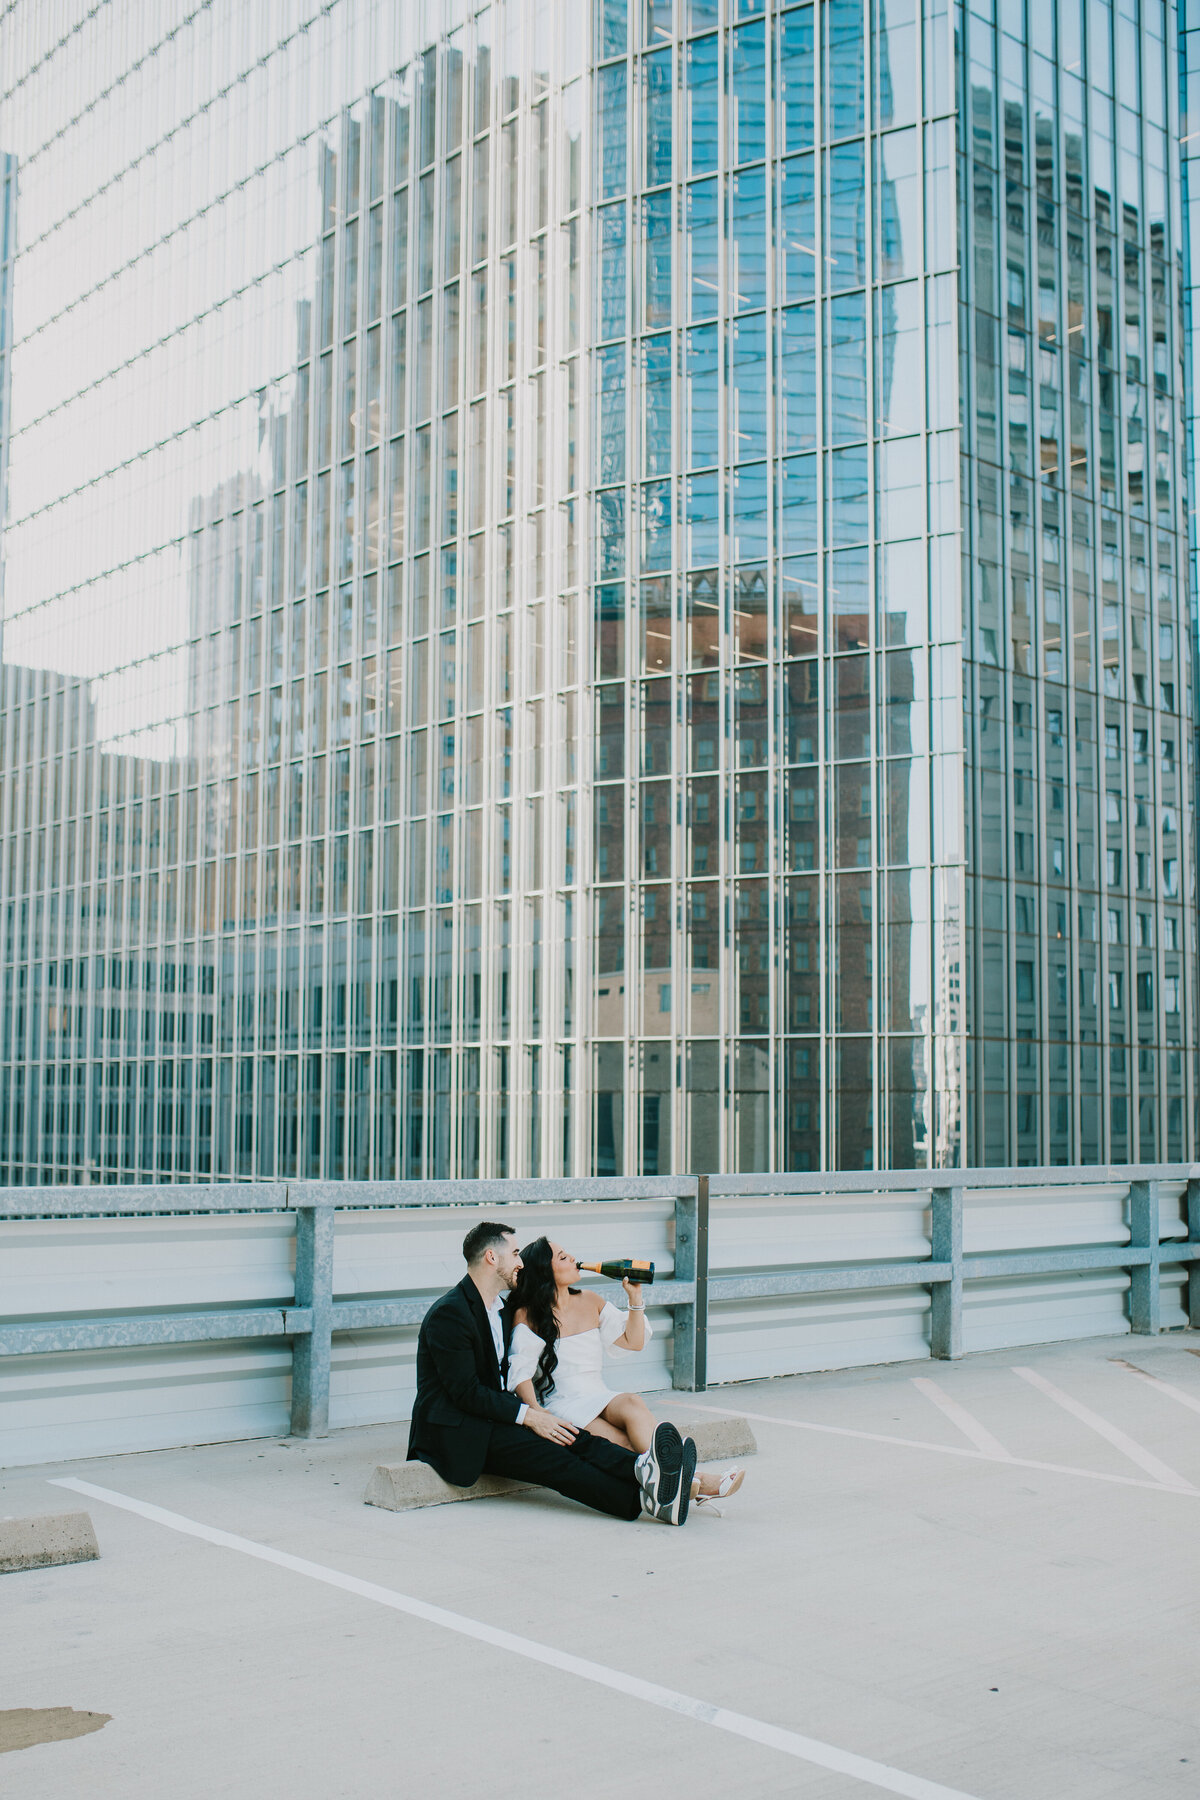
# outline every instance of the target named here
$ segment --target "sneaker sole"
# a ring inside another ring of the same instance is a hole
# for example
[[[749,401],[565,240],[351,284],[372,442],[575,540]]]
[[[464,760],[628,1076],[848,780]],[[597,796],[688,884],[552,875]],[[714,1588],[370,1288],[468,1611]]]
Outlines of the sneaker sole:
[[[653,1461],[653,1473],[648,1493],[643,1489],[656,1516],[669,1512],[678,1495],[681,1472],[685,1458],[685,1444],[677,1428],[668,1422],[662,1422],[656,1428],[650,1453]]]
[[[686,1521],[691,1500],[691,1489],[698,1458],[697,1446],[691,1438],[683,1439],[683,1453],[680,1484],[675,1502],[671,1509],[671,1522],[681,1527]]]

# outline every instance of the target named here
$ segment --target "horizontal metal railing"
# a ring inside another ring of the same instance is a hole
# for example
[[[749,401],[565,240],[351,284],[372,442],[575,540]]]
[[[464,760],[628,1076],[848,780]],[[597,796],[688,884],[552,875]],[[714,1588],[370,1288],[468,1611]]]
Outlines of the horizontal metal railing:
[[[963,1282],[1012,1276],[1120,1270],[1130,1273],[1130,1329],[1149,1334],[1160,1330],[1160,1275],[1163,1265],[1188,1265],[1188,1319],[1200,1326],[1200,1164],[1097,1167],[539,1180],[370,1183],[278,1183],[0,1188],[0,1221],[295,1213],[295,1291],[291,1303],[130,1315],[0,1322],[0,1356],[286,1337],[292,1344],[291,1430],[298,1436],[321,1436],[328,1428],[332,1339],[336,1333],[418,1325],[435,1297],[430,1293],[335,1300],[333,1286],[334,1225],[337,1212],[451,1207],[500,1208],[542,1202],[615,1202],[658,1198],[674,1201],[675,1262],[670,1279],[655,1283],[654,1304],[673,1311],[673,1381],[677,1390],[705,1390],[709,1308],[712,1303],[920,1286],[930,1290],[932,1356],[951,1359],[962,1355]],[[708,1235],[711,1200],[779,1196],[802,1201],[866,1195],[929,1197],[930,1247],[924,1256],[729,1274],[711,1274]],[[963,1255],[963,1196],[966,1191],[1029,1189],[1033,1194],[1114,1185],[1126,1187],[1129,1207],[1129,1242]],[[1158,1184],[1186,1187],[1186,1238],[1162,1237]]]

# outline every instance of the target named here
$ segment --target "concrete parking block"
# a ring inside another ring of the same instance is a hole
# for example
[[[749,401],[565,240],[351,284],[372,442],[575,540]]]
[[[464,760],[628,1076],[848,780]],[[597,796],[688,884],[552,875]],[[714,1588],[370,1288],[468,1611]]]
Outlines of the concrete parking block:
[[[470,1487],[460,1488],[445,1482],[431,1466],[418,1461],[377,1465],[369,1480],[364,1503],[395,1511],[405,1511],[460,1501],[480,1499],[528,1491],[532,1484],[515,1482],[501,1477],[484,1476]]]
[[[98,1559],[100,1553],[91,1519],[86,1512],[73,1512],[22,1518],[0,1519],[0,1573],[10,1573]]]
[[[683,1433],[693,1438],[697,1446],[698,1460],[701,1464],[734,1459],[756,1454],[757,1444],[751,1425],[747,1419],[738,1415],[707,1414],[701,1417],[671,1410],[668,1415]]]

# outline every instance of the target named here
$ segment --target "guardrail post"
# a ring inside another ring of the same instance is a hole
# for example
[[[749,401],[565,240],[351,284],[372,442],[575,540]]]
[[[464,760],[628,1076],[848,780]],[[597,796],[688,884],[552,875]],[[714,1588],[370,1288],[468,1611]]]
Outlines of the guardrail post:
[[[962,1189],[941,1187],[931,1190],[931,1253],[933,1262],[950,1262],[953,1271],[949,1281],[931,1283],[931,1357],[950,1360],[962,1357]]]
[[[675,1278],[695,1283],[695,1301],[691,1305],[675,1307],[673,1313],[673,1388],[679,1391],[706,1392],[707,1379],[709,1178],[705,1175],[696,1177],[696,1194],[677,1197],[675,1204]]]
[[[293,1338],[291,1434],[300,1437],[321,1437],[328,1433],[333,1287],[334,1206],[296,1206],[295,1305],[312,1309],[312,1332]]]
[[[1129,1305],[1131,1332],[1138,1334],[1157,1334],[1160,1329],[1160,1272],[1158,1252],[1160,1237],[1158,1187],[1144,1181],[1136,1181],[1129,1184],[1130,1248],[1151,1249],[1151,1261],[1131,1267]]]
[[[1186,1213],[1188,1242],[1193,1245],[1200,1244],[1200,1179],[1188,1178],[1186,1190]],[[1189,1324],[1192,1329],[1200,1329],[1200,1263],[1192,1262],[1188,1264],[1187,1285],[1187,1304]]]

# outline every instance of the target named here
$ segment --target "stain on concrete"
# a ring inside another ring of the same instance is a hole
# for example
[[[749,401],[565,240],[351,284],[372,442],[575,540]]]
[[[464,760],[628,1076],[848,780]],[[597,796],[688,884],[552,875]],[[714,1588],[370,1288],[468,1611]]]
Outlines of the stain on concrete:
[[[39,1744],[75,1738],[97,1731],[110,1721],[111,1715],[96,1712],[80,1711],[67,1707],[39,1709],[23,1708],[0,1711],[0,1753],[24,1749]]]

